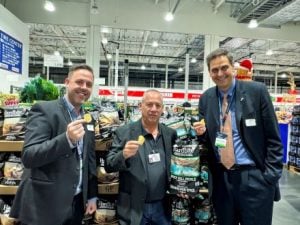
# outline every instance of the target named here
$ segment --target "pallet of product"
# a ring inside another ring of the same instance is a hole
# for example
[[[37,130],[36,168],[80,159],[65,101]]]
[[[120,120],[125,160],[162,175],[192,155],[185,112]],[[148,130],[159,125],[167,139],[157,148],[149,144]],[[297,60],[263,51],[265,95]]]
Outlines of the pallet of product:
[[[288,170],[294,173],[300,174],[300,168],[299,167],[291,166],[292,165],[288,166]]]

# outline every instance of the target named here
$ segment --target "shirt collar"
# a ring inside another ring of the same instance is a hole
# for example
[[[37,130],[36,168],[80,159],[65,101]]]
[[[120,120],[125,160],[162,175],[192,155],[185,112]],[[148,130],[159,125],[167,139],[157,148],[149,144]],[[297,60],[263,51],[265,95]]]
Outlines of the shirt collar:
[[[230,98],[233,94],[234,90],[236,86],[236,81],[234,78],[233,81],[230,87],[227,92],[223,92],[219,90],[218,91],[221,98],[223,98],[223,97],[226,93]]]
[[[66,104],[67,110],[70,112],[78,114],[77,113],[76,111],[75,108],[68,99],[68,98],[66,95],[63,97]],[[80,111],[80,115],[83,115],[83,109],[81,105]]]

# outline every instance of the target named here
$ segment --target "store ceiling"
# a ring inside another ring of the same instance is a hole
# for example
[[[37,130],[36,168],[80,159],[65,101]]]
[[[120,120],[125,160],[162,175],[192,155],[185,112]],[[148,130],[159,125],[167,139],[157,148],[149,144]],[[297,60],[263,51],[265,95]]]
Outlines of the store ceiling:
[[[117,28],[110,28],[108,33],[101,33],[101,38],[107,38],[108,44],[101,44],[101,61],[106,62],[113,62],[117,47],[119,50],[119,61],[122,62],[127,58],[134,66],[139,67],[144,64],[147,70],[164,69],[167,63],[171,71],[173,71],[173,76],[184,76],[184,72],[178,74],[177,69],[185,66],[185,56],[188,52],[191,60],[194,56],[198,62],[190,64],[190,73],[200,75],[203,71],[204,43],[204,36],[199,34],[188,34],[164,32],[147,30],[137,30]],[[296,77],[300,76],[300,43],[296,43],[272,40],[261,40],[240,38],[222,37],[220,44],[221,47],[225,47],[233,52],[236,61],[246,57],[252,57],[254,64],[255,72],[257,76],[274,76],[275,69],[281,72],[288,71],[292,71]],[[41,61],[43,54],[51,54],[57,49],[66,60],[70,59],[75,62],[86,59],[87,27],[79,27],[58,25],[40,24],[28,24],[30,29],[30,51],[31,63],[38,63]],[[289,23],[299,23],[300,19],[300,0],[219,0],[211,0],[212,9],[216,13],[224,5],[230,5],[231,9],[231,17],[235,18],[238,23],[248,23],[250,19],[256,18],[261,26],[270,27],[277,27]],[[75,0],[57,0],[55,1],[78,2],[105,7],[105,1]],[[174,0],[170,2],[173,10],[185,2],[186,0]],[[159,4],[168,0],[142,0],[145,1],[151,1],[155,4]],[[265,54],[268,49],[272,49],[273,55],[269,56]],[[158,47],[152,47],[153,40],[158,42]],[[114,58],[108,59],[108,54],[112,54]],[[198,0],[199,4],[206,0]]]

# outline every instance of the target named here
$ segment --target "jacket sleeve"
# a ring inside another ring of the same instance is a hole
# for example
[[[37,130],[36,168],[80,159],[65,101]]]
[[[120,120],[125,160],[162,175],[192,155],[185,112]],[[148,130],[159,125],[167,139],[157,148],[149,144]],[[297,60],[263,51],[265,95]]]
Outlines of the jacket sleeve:
[[[57,160],[61,157],[65,155],[71,154],[74,152],[69,145],[65,132],[59,133],[55,127],[62,123],[58,115],[53,115],[52,111],[45,109],[48,107],[45,107],[40,104],[35,104],[31,109],[26,124],[26,130],[23,150],[22,153],[22,162],[26,168],[31,168],[40,167],[47,164],[51,163]]]
[[[262,85],[261,98],[261,109],[262,117],[263,121],[264,133],[266,140],[266,148],[265,162],[264,160],[265,166],[265,170],[263,175],[268,182],[273,184],[276,183],[281,176],[282,172],[282,168],[283,148],[282,144],[277,120],[273,105],[271,101],[271,98],[269,94],[265,85]]]
[[[127,135],[128,131],[126,128],[122,127],[118,129],[113,133],[113,141],[110,149],[106,157],[105,164],[105,169],[108,173],[121,171],[123,170],[127,170],[126,160],[125,159],[123,155],[123,149],[127,141],[128,140],[129,140]]]

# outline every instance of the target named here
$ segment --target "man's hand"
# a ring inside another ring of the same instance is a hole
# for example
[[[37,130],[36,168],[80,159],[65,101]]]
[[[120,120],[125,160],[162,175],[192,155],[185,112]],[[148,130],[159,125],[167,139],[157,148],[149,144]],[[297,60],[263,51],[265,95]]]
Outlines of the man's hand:
[[[205,123],[203,119],[201,121],[193,123],[193,127],[195,130],[197,135],[203,135],[205,133],[206,129]]]
[[[123,150],[123,155],[125,159],[129,158],[135,155],[136,155],[137,152],[139,147],[140,146],[138,141],[132,140],[133,141],[128,141],[125,145],[124,149]]]
[[[88,203],[86,205],[86,209],[85,213],[87,216],[87,214],[91,215],[92,214],[96,211],[97,207],[97,206],[95,201],[88,201]]]
[[[85,132],[84,128],[83,123],[85,123],[85,120],[83,119],[79,119],[81,120],[75,120],[68,124],[67,129],[67,135],[72,143],[74,144],[78,141],[84,136]]]

